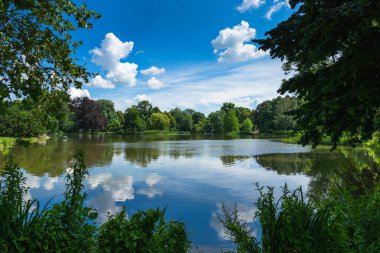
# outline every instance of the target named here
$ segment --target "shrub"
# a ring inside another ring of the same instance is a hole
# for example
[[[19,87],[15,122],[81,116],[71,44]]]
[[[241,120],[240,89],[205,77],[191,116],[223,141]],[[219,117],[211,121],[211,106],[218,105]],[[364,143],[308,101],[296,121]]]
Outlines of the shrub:
[[[68,165],[70,171],[66,176],[67,181],[64,199],[61,203],[51,205],[50,201],[42,209],[38,200],[25,200],[25,194],[29,191],[25,184],[25,178],[19,166],[9,157],[0,178],[0,252],[137,252],[169,252],[187,252],[190,246],[183,222],[170,221],[166,223],[164,219],[165,212],[158,209],[138,212],[128,221],[125,210],[110,217],[108,221],[99,228],[95,226],[95,220],[97,216],[96,210],[84,206],[86,196],[83,182],[88,172],[84,162],[84,155],[79,151]]]

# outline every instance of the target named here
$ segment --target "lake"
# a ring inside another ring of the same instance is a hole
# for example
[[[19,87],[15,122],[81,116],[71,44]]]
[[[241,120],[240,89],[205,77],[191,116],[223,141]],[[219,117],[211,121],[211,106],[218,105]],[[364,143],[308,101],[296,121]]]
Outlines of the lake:
[[[236,203],[240,211],[241,217],[251,222],[255,211],[254,204],[258,197],[255,182],[263,186],[276,186],[276,195],[281,192],[280,187],[286,183],[291,189],[301,186],[311,190],[311,194],[318,198],[324,197],[331,185],[356,184],[354,173],[360,165],[371,163],[372,157],[362,150],[342,149],[330,152],[328,148],[323,148],[313,151],[307,147],[264,139],[226,139],[222,137],[176,136],[86,135],[82,135],[68,135],[68,139],[61,137],[52,137],[44,143],[33,144],[28,148],[17,146],[11,148],[10,152],[25,171],[26,183],[30,190],[28,198],[36,198],[45,203],[54,195],[53,201],[62,201],[65,184],[65,164],[69,161],[76,150],[81,149],[85,151],[85,159],[90,174],[87,178],[85,184],[88,197],[85,205],[93,207],[99,211],[98,223],[102,223],[110,213],[121,210],[124,205],[130,215],[142,209],[167,207],[166,215],[168,219],[180,220],[184,221],[194,245],[208,252],[230,248],[231,244],[219,223],[223,204],[230,208]],[[0,154],[0,164],[5,158]]]

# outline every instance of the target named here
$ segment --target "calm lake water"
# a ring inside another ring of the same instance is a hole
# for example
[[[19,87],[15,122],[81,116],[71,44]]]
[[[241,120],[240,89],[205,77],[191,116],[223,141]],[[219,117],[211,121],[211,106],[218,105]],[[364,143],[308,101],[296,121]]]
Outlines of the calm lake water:
[[[326,148],[311,152],[310,148],[263,139],[224,139],[220,137],[210,138],[191,136],[162,136],[72,135],[65,139],[61,137],[53,137],[42,144],[33,144],[28,148],[15,146],[10,151],[25,171],[27,185],[30,189],[30,198],[36,198],[44,202],[55,196],[54,201],[61,201],[65,185],[65,166],[76,150],[83,149],[85,153],[85,160],[91,174],[86,178],[87,205],[96,208],[100,214],[97,222],[102,223],[109,213],[113,213],[125,206],[130,215],[141,209],[167,207],[167,218],[184,221],[193,244],[209,251],[232,247],[219,223],[222,204],[231,207],[236,203],[243,219],[252,220],[255,211],[254,204],[258,196],[255,186],[256,181],[263,186],[276,186],[278,195],[285,183],[292,189],[301,186],[305,189],[310,189],[315,196],[322,197],[332,184],[342,184],[342,168],[353,168],[362,163],[366,164],[372,159],[365,151],[345,149],[331,152]],[[4,159],[0,153],[0,164]]]

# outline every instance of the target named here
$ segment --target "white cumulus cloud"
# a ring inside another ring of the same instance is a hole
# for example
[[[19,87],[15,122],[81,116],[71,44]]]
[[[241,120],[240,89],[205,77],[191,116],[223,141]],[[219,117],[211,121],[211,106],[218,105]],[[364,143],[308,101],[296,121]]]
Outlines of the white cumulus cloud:
[[[92,86],[102,88],[111,89],[115,88],[115,86],[111,81],[104,79],[101,75],[97,75],[96,77],[92,79],[89,83],[89,86]]]
[[[271,19],[273,14],[279,11],[281,8],[286,7],[290,8],[289,2],[287,0],[285,1],[280,1],[282,2],[276,1],[274,1],[274,6],[273,4],[267,12],[265,16],[265,18],[269,20]]]
[[[130,54],[133,49],[134,43],[132,42],[123,42],[112,33],[107,33],[104,39],[101,43],[101,48],[95,48],[90,51],[92,55],[92,62],[101,67],[106,71],[106,78],[111,82],[122,83],[126,84],[130,86],[135,86],[137,82],[136,78],[138,71],[137,72],[138,65],[134,63],[124,62],[120,61],[125,58]]]
[[[164,85],[164,83],[163,82],[159,80],[154,77],[150,78],[147,82],[148,86],[154,89],[159,89],[163,87]]]
[[[143,70],[139,71],[143,74],[146,75],[158,75],[162,74],[166,72],[166,69],[164,68],[159,68],[155,66],[151,66],[150,68]]]
[[[266,2],[264,1],[266,0],[244,0],[237,8],[238,11],[242,13],[248,11],[250,9],[257,8]]]
[[[138,94],[135,98],[135,99],[137,102],[146,101],[144,100],[148,101],[152,101],[152,99],[148,96],[145,94],[140,94],[139,96]]]
[[[71,86],[68,92],[68,94],[69,94],[71,98],[86,97],[91,98],[89,91],[86,89],[83,90],[72,87]]]
[[[241,25],[237,25],[232,28],[227,28],[220,31],[218,37],[211,42],[214,48],[214,53],[218,55],[218,62],[243,62],[248,60],[255,59],[268,55],[268,53],[264,51],[258,49],[255,45],[251,44],[245,44],[256,37],[256,31],[254,28],[250,28],[249,23],[245,21],[241,21]]]

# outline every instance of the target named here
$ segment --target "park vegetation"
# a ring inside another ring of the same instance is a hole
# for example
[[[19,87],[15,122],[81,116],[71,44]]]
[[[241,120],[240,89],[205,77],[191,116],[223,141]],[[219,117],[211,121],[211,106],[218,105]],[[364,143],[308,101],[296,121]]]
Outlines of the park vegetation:
[[[75,58],[76,50],[82,43],[72,39],[72,32],[81,29],[91,29],[93,21],[100,15],[75,1],[59,0],[48,1],[38,0],[0,0],[0,136],[28,137],[57,132],[90,132],[105,131],[129,133],[142,133],[146,131],[160,131],[206,133],[250,133],[255,129],[264,132],[300,130],[302,144],[318,145],[327,135],[334,148],[342,137],[348,136],[352,145],[377,138],[380,125],[380,17],[380,0],[351,0],[329,1],[289,0],[293,12],[290,17],[265,34],[266,38],[255,40],[261,49],[284,62],[284,71],[294,74],[282,83],[279,93],[293,95],[262,102],[255,110],[237,107],[231,103],[224,103],[220,110],[206,115],[190,109],[184,110],[177,108],[164,112],[144,100],[124,112],[116,111],[111,101],[85,98],[68,99],[67,91],[70,87],[79,88],[93,76]],[[0,252],[187,252],[190,246],[183,222],[164,221],[164,210],[141,211],[128,219],[125,210],[109,217],[108,221],[98,228],[94,222],[96,211],[86,206],[83,180],[87,173],[82,154],[77,154],[69,167],[73,172],[68,174],[64,200],[60,203],[43,206],[36,200],[25,200],[25,179],[18,165],[9,159],[2,173],[0,184]],[[276,198],[272,188],[258,188],[260,196],[256,204],[257,211],[252,226],[240,219],[238,210],[225,210],[222,222],[240,252],[266,253],[299,252],[380,252],[380,216],[379,172],[363,167],[363,179],[375,179],[373,184],[359,193],[349,188],[332,188],[324,198],[316,201],[301,190],[290,191],[285,186],[280,198]]]
[[[109,216],[107,221],[100,226],[96,224],[97,213],[95,209],[85,206],[86,195],[84,191],[84,180],[88,172],[84,162],[83,153],[78,152],[67,166],[70,171],[66,176],[67,181],[63,202],[53,204],[50,200],[44,207],[37,199],[31,200],[26,198],[28,189],[25,185],[25,178],[19,166],[9,157],[0,177],[0,252],[129,252],[186,253],[190,246],[190,242],[187,238],[187,234],[183,222],[177,221],[165,221],[165,210],[155,209],[144,211],[139,211],[128,218],[125,208],[118,213]]]
[[[266,38],[255,40],[261,50],[267,50],[273,58],[279,58],[284,62],[283,69],[294,74],[283,82],[279,90],[281,94],[294,94],[301,102],[300,106],[291,112],[301,130],[301,144],[311,144],[315,147],[328,137],[334,150],[341,138],[348,138],[350,145],[366,142],[379,151],[379,132],[380,88],[380,50],[378,46],[380,42],[380,2],[371,0],[316,1],[304,0],[290,0],[289,5],[294,11],[290,17],[265,34]],[[254,220],[248,223],[240,218],[238,210],[225,210],[222,221],[227,232],[235,243],[238,252],[270,253],[295,252],[380,252],[380,219],[378,210],[380,206],[379,162],[362,165],[356,168],[347,163],[348,176],[354,183],[347,187],[339,184],[329,189],[327,194],[316,199],[299,189],[292,192],[285,187],[282,194],[279,198],[275,196],[273,188],[257,188],[261,196],[256,203],[256,214]],[[376,157],[376,151],[371,150],[372,156]],[[360,170],[359,175],[355,175],[354,170]]]
[[[124,112],[115,110],[114,103],[108,99],[93,100],[87,97],[77,98],[63,102],[36,105],[30,99],[18,100],[6,103],[6,108],[0,116],[0,136],[25,137],[37,136],[48,133],[89,132],[106,132],[135,134],[146,133],[176,133],[174,132],[201,134],[207,133],[212,134],[226,134],[231,133],[252,134],[256,129],[262,133],[270,133],[282,131],[291,131],[297,129],[294,117],[287,113],[298,108],[300,103],[295,97],[285,96],[262,102],[255,110],[237,106],[229,102],[224,103],[220,110],[211,113],[207,116],[200,112],[190,109],[183,110],[176,108],[164,112],[147,101],[142,101],[128,108]]]

